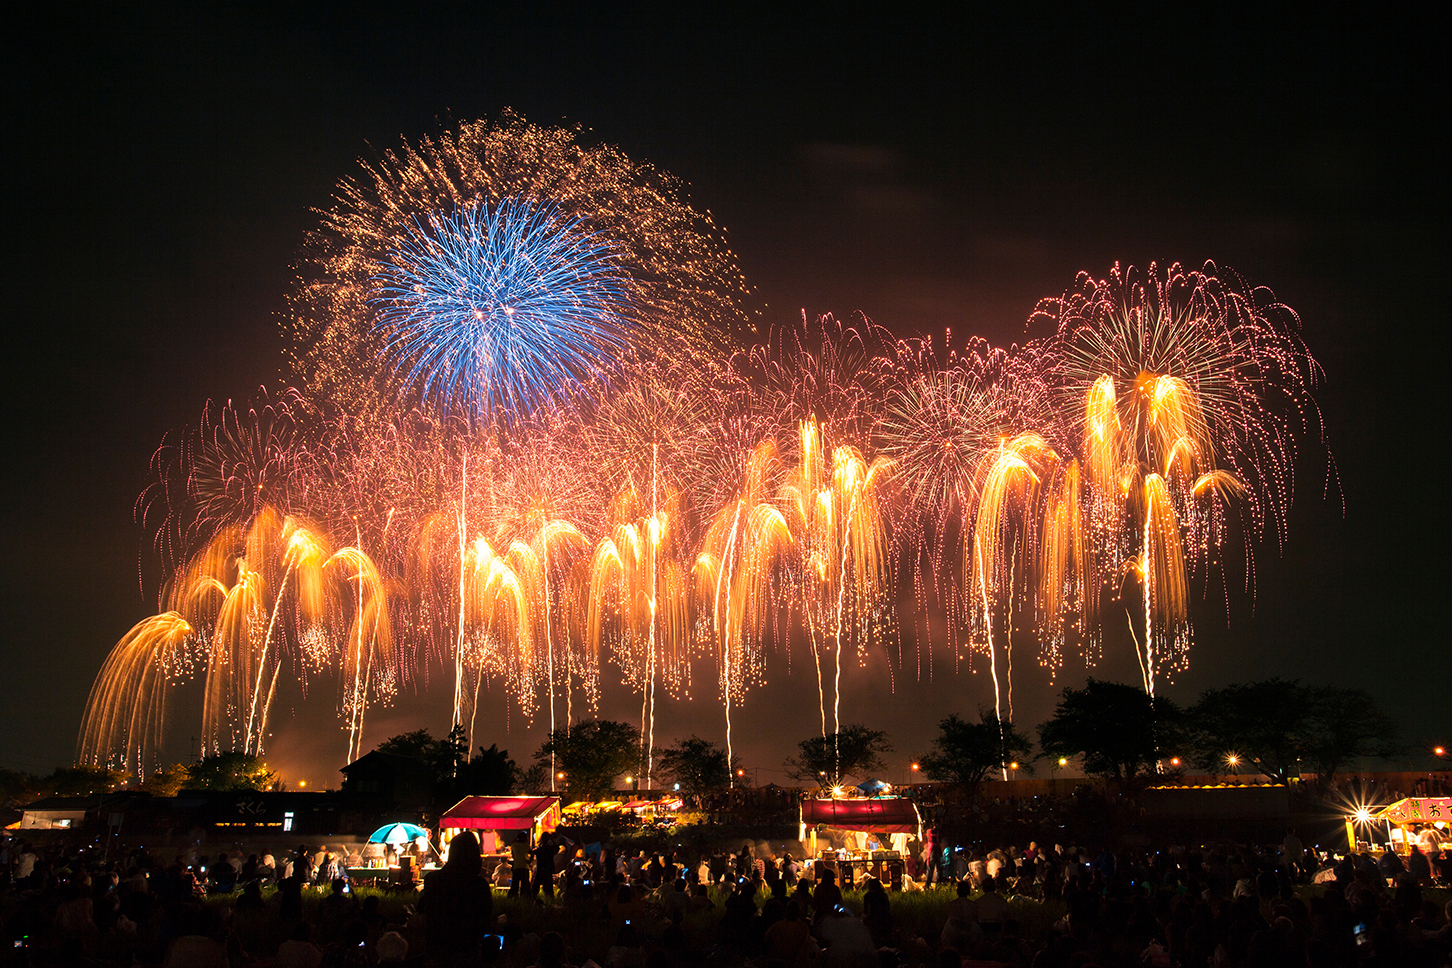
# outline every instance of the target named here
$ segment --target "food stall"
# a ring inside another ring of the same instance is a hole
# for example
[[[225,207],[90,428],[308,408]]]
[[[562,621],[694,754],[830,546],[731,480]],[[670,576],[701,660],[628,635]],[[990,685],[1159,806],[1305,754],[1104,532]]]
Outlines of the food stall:
[[[449,843],[461,830],[470,829],[480,837],[481,852],[485,855],[502,855],[508,853],[509,841],[517,831],[527,831],[532,847],[543,834],[555,830],[561,823],[561,800],[557,797],[507,797],[469,796],[444,813],[440,819],[440,855],[447,860]]]
[[[609,814],[625,813],[625,802],[618,800],[603,800],[601,801],[577,801],[563,807],[563,814],[570,819],[571,823],[586,823],[592,814],[604,813]]]
[[[655,799],[647,798],[626,800],[578,801],[564,807],[562,812],[574,822],[586,823],[593,814],[632,814],[643,821],[667,819],[682,809],[685,802],[679,797],[667,796]]]
[[[683,800],[678,797],[668,797],[659,799],[640,799],[628,801],[623,804],[623,809],[630,811],[641,819],[663,818],[680,811],[683,805]]]
[[[411,823],[395,822],[380,827],[371,834],[360,852],[351,855],[347,872],[349,879],[360,884],[377,885],[384,882],[396,885],[414,884],[418,868],[426,866],[430,853],[428,830]]]
[[[922,838],[922,820],[915,803],[907,798],[884,796],[868,798],[803,799],[800,810],[799,838],[808,845],[808,856],[814,857],[816,870],[833,870],[842,889],[854,887],[869,876],[878,879],[891,890],[901,890],[905,876],[905,859],[909,837]],[[846,832],[848,836],[841,838],[849,846],[818,849],[818,833],[827,829]],[[873,837],[884,837],[875,849],[871,847]]]
[[[1401,799],[1385,807],[1374,810],[1364,809],[1345,818],[1348,843],[1362,849],[1390,843],[1397,854],[1408,855],[1415,844],[1424,851],[1437,848],[1452,837],[1447,827],[1452,820],[1452,798],[1434,798],[1423,797]],[[1357,837],[1358,825],[1367,830],[1368,837]]]

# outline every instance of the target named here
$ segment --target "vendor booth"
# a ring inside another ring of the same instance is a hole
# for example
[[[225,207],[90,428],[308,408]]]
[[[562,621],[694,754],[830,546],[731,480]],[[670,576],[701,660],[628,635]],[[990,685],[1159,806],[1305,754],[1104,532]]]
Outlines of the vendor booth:
[[[640,799],[624,802],[623,808],[642,818],[664,817],[679,811],[683,805],[683,800],[677,797],[669,797],[660,799]]]
[[[557,797],[503,797],[469,796],[444,813],[440,819],[440,847],[442,856],[447,859],[448,845],[461,830],[469,829],[479,836],[482,853],[486,855],[507,853],[510,841],[521,831],[526,832],[532,847],[544,833],[554,831],[561,822],[561,800]]]
[[[429,831],[412,823],[394,822],[380,827],[373,832],[360,850],[349,856],[348,878],[358,884],[378,886],[385,883],[397,886],[411,886],[416,883],[418,870],[427,866],[430,859],[430,842]]]
[[[1439,849],[1444,842],[1452,839],[1447,826],[1452,822],[1452,798],[1404,798],[1378,810],[1364,810],[1346,818],[1348,843],[1355,846],[1373,847],[1390,843],[1395,853],[1407,855],[1415,844],[1424,851]],[[1358,826],[1366,836],[1358,837]]]
[[[680,797],[669,796],[656,799],[646,798],[626,800],[578,801],[564,807],[563,811],[573,822],[586,823],[592,814],[632,814],[645,821],[656,819],[667,818],[683,808],[684,802]]]
[[[915,803],[909,799],[897,797],[876,797],[863,799],[802,800],[798,836],[808,847],[809,856],[816,857],[816,870],[833,870],[843,890],[856,886],[868,877],[875,877],[891,890],[902,890],[908,839],[922,837],[922,820]],[[841,832],[842,846],[818,849],[818,833],[828,829]]]

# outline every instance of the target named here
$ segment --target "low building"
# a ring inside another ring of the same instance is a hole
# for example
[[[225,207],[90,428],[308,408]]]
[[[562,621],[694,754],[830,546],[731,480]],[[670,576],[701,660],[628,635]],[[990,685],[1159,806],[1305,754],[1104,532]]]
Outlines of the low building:
[[[434,807],[436,778],[432,767],[423,759],[373,750],[339,770],[343,774],[342,793],[370,797],[397,811],[410,815],[423,815]]]
[[[100,797],[91,796],[87,797],[49,797],[27,805],[23,809],[19,829],[30,830],[78,829],[84,824],[88,811],[97,811],[100,805]]]

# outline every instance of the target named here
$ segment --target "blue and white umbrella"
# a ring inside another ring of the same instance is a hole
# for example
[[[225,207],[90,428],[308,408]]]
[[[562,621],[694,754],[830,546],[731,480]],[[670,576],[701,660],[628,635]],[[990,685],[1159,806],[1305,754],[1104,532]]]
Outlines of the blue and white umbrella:
[[[412,824],[399,822],[381,827],[372,833],[369,838],[369,843],[383,843],[396,845],[411,842],[420,837],[428,838],[428,831],[424,828]]]

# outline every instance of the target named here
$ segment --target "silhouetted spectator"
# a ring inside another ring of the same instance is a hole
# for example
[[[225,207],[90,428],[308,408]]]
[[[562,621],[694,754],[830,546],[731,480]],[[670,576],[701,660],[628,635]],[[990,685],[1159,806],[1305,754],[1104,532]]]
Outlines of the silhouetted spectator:
[[[492,924],[492,897],[489,885],[480,875],[482,865],[479,842],[471,832],[465,830],[452,840],[446,866],[427,875],[419,906],[426,919],[427,952],[433,963],[441,965],[465,965],[477,960],[481,940]]]

